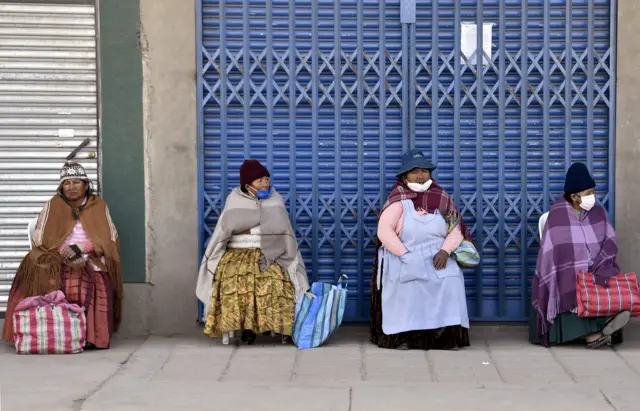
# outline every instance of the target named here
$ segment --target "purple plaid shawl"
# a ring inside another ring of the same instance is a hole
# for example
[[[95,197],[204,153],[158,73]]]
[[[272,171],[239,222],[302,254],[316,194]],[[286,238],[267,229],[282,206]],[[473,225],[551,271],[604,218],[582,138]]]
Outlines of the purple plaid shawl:
[[[597,205],[589,212],[583,211],[579,217],[571,204],[562,198],[552,206],[542,237],[532,289],[532,304],[537,313],[538,335],[541,342],[548,344],[549,326],[559,314],[573,310],[577,307],[576,290],[576,277],[579,271],[590,272],[594,274],[597,283],[606,287],[608,278],[620,273],[616,260],[618,250],[615,233],[604,208]]]

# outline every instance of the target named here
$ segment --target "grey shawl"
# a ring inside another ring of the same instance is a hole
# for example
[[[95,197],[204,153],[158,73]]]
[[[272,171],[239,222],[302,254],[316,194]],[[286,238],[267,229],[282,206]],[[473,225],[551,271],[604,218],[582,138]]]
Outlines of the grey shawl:
[[[259,200],[242,192],[239,188],[235,188],[227,198],[223,212],[220,217],[202,260],[196,287],[196,295],[206,306],[205,315],[208,310],[213,290],[213,282],[218,264],[225,253],[229,242],[233,236],[260,226],[260,247],[265,259],[266,266],[277,263],[288,275],[295,289],[295,295],[296,303],[300,300],[309,287],[305,266],[299,251],[297,241],[282,196],[274,190],[270,198]]]

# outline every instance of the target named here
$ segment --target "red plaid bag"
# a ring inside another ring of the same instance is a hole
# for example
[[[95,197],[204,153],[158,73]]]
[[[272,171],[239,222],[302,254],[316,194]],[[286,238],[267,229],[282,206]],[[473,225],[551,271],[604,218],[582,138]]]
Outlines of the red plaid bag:
[[[619,274],[608,279],[608,288],[595,284],[594,275],[590,273],[578,272],[576,287],[577,295],[577,306],[578,316],[583,317],[605,317],[612,316],[622,311],[630,311],[633,316],[640,316],[640,293],[638,287],[638,281],[635,273]]]
[[[20,302],[16,308],[13,317],[14,345],[18,354],[70,354],[83,352],[86,338],[86,323],[85,308],[69,303],[62,291],[56,291],[46,295],[30,297]]]

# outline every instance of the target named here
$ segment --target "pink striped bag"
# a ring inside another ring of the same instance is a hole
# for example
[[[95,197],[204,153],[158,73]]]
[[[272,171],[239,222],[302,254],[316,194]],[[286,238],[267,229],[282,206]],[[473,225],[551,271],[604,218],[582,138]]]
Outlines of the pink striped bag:
[[[56,291],[46,295],[27,298],[20,302],[16,308],[13,317],[14,342],[17,354],[70,354],[83,352],[86,338],[86,323],[85,308],[69,303],[62,291]]]

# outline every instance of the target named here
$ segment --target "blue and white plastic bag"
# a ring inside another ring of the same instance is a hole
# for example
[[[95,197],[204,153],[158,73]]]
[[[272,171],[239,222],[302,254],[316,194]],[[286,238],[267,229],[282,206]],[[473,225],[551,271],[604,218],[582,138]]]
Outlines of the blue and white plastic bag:
[[[315,348],[323,344],[341,324],[343,319],[347,297],[347,282],[343,287],[342,282],[343,278],[348,280],[348,276],[342,275],[336,285],[319,282],[314,282],[311,286],[311,291],[306,293],[303,298],[296,306],[296,315],[292,338],[297,347],[301,349]]]

